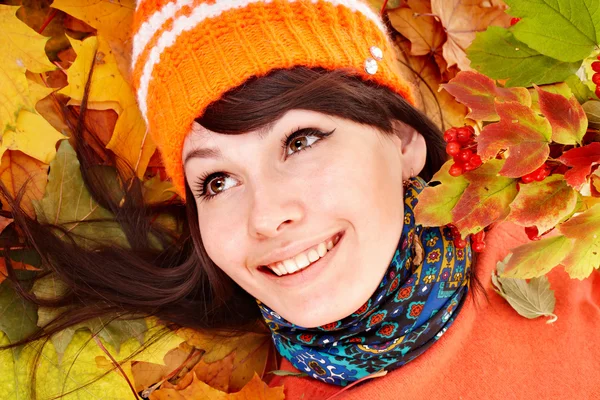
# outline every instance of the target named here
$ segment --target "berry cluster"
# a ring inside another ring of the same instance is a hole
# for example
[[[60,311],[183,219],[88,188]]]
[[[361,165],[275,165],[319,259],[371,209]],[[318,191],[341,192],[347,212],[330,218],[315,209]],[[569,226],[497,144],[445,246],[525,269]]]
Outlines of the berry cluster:
[[[594,61],[591,65],[591,67],[595,73],[592,76],[592,81],[596,86],[595,92],[596,96],[600,98],[600,61]],[[596,59],[600,60],[600,55],[596,57],[598,58]]]
[[[485,248],[485,241],[484,243],[485,234],[484,230],[482,230],[472,235],[471,234],[472,248],[475,252],[482,252]],[[460,249],[465,248],[467,244],[466,239],[462,238],[458,229],[455,225],[449,223],[448,227],[450,228],[454,238],[454,243],[455,247]]]
[[[454,162],[450,168],[449,174],[456,177],[461,175],[465,172],[471,171],[479,167],[482,163],[481,157],[472,149],[476,147],[474,139],[474,129],[470,126],[465,126],[461,127],[453,127],[447,130],[444,134],[444,139],[447,143],[446,148],[446,153],[453,157]]]
[[[533,182],[534,180],[540,182],[542,181],[551,174],[551,170],[550,166],[546,163],[544,164],[531,173],[525,175],[520,178],[520,182],[525,184]]]

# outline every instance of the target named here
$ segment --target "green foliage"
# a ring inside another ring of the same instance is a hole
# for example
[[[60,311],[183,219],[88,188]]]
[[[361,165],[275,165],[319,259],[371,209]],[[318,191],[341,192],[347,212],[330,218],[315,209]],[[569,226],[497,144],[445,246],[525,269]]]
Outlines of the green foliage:
[[[512,29],[515,37],[540,53],[565,62],[575,62],[588,57],[600,42],[600,2],[596,0],[504,0],[509,7],[508,13],[516,17],[523,18]]]
[[[476,38],[467,50],[467,54],[471,62],[471,66],[475,69],[491,78],[506,80],[505,87],[528,87],[535,83],[540,85],[563,81],[578,70],[580,63],[567,62],[561,61],[543,54],[533,49],[516,39],[511,31],[500,27],[491,26],[486,31],[477,34]]]

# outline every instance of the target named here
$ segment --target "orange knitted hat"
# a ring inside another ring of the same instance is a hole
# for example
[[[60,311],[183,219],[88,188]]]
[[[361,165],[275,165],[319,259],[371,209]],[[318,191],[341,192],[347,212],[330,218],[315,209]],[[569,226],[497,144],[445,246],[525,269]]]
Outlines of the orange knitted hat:
[[[374,81],[397,92],[414,105],[411,86],[399,71],[395,52],[385,26],[376,11],[360,0],[140,0],[137,5],[133,25],[132,77],[140,109],[146,121],[151,136],[159,148],[166,171],[171,178],[177,192],[185,200],[185,184],[182,157],[183,142],[195,118],[200,117],[209,104],[253,76],[264,76],[274,69],[288,69],[295,66],[320,67],[327,69],[352,68],[364,79]]]

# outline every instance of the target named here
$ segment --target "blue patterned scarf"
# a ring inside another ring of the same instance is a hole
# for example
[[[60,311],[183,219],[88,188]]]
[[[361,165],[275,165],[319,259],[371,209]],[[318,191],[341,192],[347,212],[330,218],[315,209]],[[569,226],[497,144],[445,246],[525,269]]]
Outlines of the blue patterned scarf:
[[[419,356],[441,337],[452,323],[462,307],[468,291],[471,260],[470,240],[464,249],[455,248],[450,228],[424,227],[415,224],[413,210],[418,201],[417,196],[427,184],[421,177],[411,179],[404,198],[405,207],[404,226],[396,251],[384,277],[379,286],[365,304],[352,314],[340,320],[314,328],[305,328],[288,322],[257,299],[261,312],[271,331],[277,351],[297,368],[312,377],[327,383],[343,386],[383,369],[388,371],[398,368]]]

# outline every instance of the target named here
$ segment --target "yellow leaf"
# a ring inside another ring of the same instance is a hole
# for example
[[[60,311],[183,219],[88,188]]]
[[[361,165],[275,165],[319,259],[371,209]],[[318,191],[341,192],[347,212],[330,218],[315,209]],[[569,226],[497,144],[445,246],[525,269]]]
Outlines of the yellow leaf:
[[[26,70],[39,73],[57,69],[48,59],[44,51],[44,47],[48,39],[38,34],[14,16],[19,7],[0,5],[0,26],[2,26],[2,33],[0,37],[0,49],[2,49],[2,60],[0,64],[0,132],[4,132],[8,128],[14,128],[20,110],[25,109],[34,111],[35,102],[30,97],[28,82],[25,74]]]
[[[190,399],[219,400],[282,400],[285,398],[284,393],[284,386],[270,388],[261,380],[259,376],[255,373],[250,381],[237,393],[228,394],[213,388],[200,380],[194,373],[192,384],[180,391],[173,389],[161,389],[150,395],[150,400],[186,400]]]
[[[35,218],[35,211],[32,204],[32,200],[40,200],[44,195],[47,182],[48,170],[49,166],[19,151],[6,151],[2,157],[0,165],[0,181],[7,187],[13,198],[28,178],[32,178],[29,182],[21,203],[21,207],[26,211],[28,215]],[[4,209],[10,210],[6,201],[2,200]]]
[[[52,3],[52,7],[64,11],[68,14],[81,20],[93,27],[97,29],[98,35],[104,38],[108,41],[117,61],[121,73],[129,82],[129,69],[131,58],[131,26],[136,5],[136,0],[121,0],[117,1],[107,0],[56,0]]]
[[[56,142],[63,139],[67,139],[67,136],[62,135],[39,114],[30,112],[22,109],[17,120],[16,131],[9,130],[5,132],[2,138],[2,143],[0,147],[0,156],[7,150],[18,150],[44,163],[48,164],[56,157]]]
[[[100,37],[90,37],[82,42],[71,40],[72,45],[78,57],[68,70],[68,77],[69,85],[59,92],[72,98],[69,104],[79,104],[82,99],[86,81],[92,62],[95,62],[88,102],[89,109],[105,109],[111,106],[119,115],[112,137],[106,147],[125,160],[134,168],[138,177],[142,180],[148,163],[156,147],[146,131],[145,123],[137,106],[136,100],[131,88],[119,72],[112,51],[106,42]],[[123,166],[116,165],[123,171]]]

